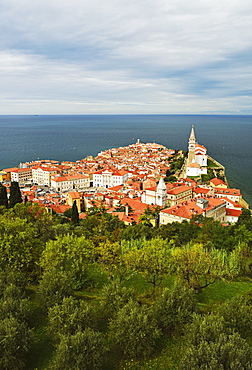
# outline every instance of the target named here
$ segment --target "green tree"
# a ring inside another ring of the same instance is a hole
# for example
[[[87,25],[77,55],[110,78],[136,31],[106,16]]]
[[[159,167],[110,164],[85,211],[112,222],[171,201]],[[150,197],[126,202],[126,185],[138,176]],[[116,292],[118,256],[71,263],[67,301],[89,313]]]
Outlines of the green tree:
[[[18,182],[14,181],[12,182],[11,183],[10,190],[9,203],[9,207],[12,208],[18,203],[22,203],[22,198]]]
[[[252,350],[243,338],[237,333],[225,330],[223,319],[214,315],[203,318],[199,316],[195,318],[188,332],[187,338],[187,342],[183,357],[179,369],[182,370],[189,370],[193,369],[198,370],[204,370],[202,369],[212,370],[221,369],[248,370],[252,368]]]
[[[25,368],[25,358],[28,351],[33,341],[33,336],[32,332],[23,321],[21,321],[14,317],[11,316],[0,320],[0,368],[6,370],[19,370]]]
[[[42,253],[40,264],[43,269],[47,271],[53,268],[64,271],[70,275],[73,279],[75,283],[75,288],[81,288],[86,283],[87,279],[87,271],[88,267],[93,261],[94,254],[94,250],[93,243],[89,240],[82,236],[78,237],[70,234],[68,235],[59,236],[56,240],[50,240],[46,243],[46,247]]]
[[[171,289],[165,289],[161,297],[156,300],[154,307],[154,315],[157,321],[159,327],[165,332],[177,330],[178,331],[182,328],[188,323],[192,321],[193,315],[197,310],[197,304],[194,290],[178,284],[174,284],[176,285]]]
[[[31,277],[34,277],[38,272],[38,268],[37,264],[41,253],[41,242],[38,237],[36,228],[31,223],[27,223],[26,219],[22,219],[15,217],[7,217],[4,215],[0,215],[0,231],[1,235],[0,246],[0,268],[4,269],[9,267],[11,269],[22,271]]]
[[[50,331],[57,340],[63,335],[75,335],[78,331],[82,331],[88,327],[93,327],[94,329],[95,324],[94,313],[93,309],[89,304],[82,300],[78,300],[71,297],[66,297],[62,299],[62,303],[58,303],[50,308],[48,312],[48,318]]]
[[[131,300],[136,300],[136,294],[133,288],[129,288],[121,286],[116,282],[112,281],[111,283],[104,286],[101,292],[100,308],[101,316],[107,318],[111,318],[122,308]]]
[[[8,200],[6,187],[4,186],[0,183],[0,205],[1,205],[7,208],[8,206]]]
[[[61,336],[60,342],[56,348],[56,353],[52,365],[49,369],[68,370],[70,369],[75,370],[80,370],[100,369],[103,367],[106,356],[105,355],[107,351],[106,344],[102,333],[95,331],[91,328],[87,328],[83,331],[79,331],[73,335],[67,335]]]
[[[146,281],[146,282],[152,284],[154,294],[156,287],[162,283],[164,276],[170,272],[170,266],[171,256],[169,246],[167,242],[161,239],[156,238],[149,241],[143,241],[141,248],[133,247],[125,254],[125,258],[128,268],[132,269],[140,273]]]
[[[72,206],[71,213],[71,221],[76,225],[80,224],[79,223],[79,214],[76,202],[76,200],[75,200]]]
[[[128,270],[126,265],[124,255],[125,257],[125,251],[122,243],[116,242],[111,242],[108,240],[105,242],[101,243],[95,248],[96,258],[97,262],[108,275],[109,279],[117,279],[121,283],[123,279],[128,272]]]
[[[148,357],[154,350],[156,342],[160,335],[160,332],[155,321],[151,315],[147,306],[140,306],[137,302],[130,300],[122,309],[118,311],[115,317],[110,321],[110,335],[117,349],[119,349],[126,358],[134,358],[136,359]]]
[[[250,305],[249,305],[245,296],[241,296],[239,295],[227,301],[220,306],[217,311],[218,315],[223,318],[223,323],[224,327],[232,330],[238,332],[241,337],[246,338],[252,335],[252,310]]]
[[[178,276],[187,286],[196,290],[200,290],[214,283],[220,279],[225,279],[233,276],[237,273],[236,269],[229,265],[229,259],[227,253],[224,251],[219,251],[212,248],[208,250],[199,244],[190,244],[185,247],[179,248],[175,248],[172,252],[174,271]]]
[[[45,271],[40,282],[38,289],[41,298],[42,304],[43,302],[44,307],[48,309],[56,304],[62,303],[63,299],[70,296],[73,291],[73,283],[70,276],[64,271],[58,270],[52,267],[52,269]]]

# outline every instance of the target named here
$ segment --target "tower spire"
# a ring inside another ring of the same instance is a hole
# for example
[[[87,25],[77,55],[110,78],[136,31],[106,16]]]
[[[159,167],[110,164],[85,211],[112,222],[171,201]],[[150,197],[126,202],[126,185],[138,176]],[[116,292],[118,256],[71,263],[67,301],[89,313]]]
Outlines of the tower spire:
[[[192,125],[191,131],[188,144],[188,163],[192,163],[195,159],[195,154],[196,140],[194,130],[194,125]]]

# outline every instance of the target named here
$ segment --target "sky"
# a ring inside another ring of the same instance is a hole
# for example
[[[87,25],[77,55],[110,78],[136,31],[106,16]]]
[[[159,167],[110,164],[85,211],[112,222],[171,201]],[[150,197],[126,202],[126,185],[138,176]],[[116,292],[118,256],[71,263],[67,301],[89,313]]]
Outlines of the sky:
[[[0,0],[0,114],[252,114],[252,0],[84,0]]]

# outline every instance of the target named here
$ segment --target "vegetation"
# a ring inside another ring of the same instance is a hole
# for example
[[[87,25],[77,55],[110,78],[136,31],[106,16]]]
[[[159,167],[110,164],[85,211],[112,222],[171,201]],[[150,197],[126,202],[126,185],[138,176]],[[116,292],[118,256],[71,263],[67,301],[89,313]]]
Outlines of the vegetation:
[[[107,214],[103,208],[95,207],[88,212],[86,219],[75,221],[69,217],[47,214],[41,207],[28,203],[16,203],[11,209],[2,203],[0,217],[0,369],[127,369],[252,369],[252,315],[252,220],[250,211],[244,210],[236,224],[223,227],[216,221],[196,217],[189,222],[176,223],[159,226],[148,221],[157,215],[148,211],[140,224],[126,226],[111,214]]]

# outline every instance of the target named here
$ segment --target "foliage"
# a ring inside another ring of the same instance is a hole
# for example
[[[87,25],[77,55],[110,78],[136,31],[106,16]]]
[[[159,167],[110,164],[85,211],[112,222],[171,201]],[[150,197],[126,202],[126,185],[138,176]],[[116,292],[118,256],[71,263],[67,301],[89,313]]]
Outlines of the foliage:
[[[21,219],[17,217],[7,217],[4,215],[0,215],[0,231],[1,235],[0,246],[0,268],[4,268],[9,267],[9,268],[25,272],[28,275],[34,274],[37,268],[36,263],[39,257],[41,249],[41,243],[37,237],[37,230],[31,223],[27,223],[26,219]]]
[[[161,239],[157,238],[149,241],[143,241],[141,248],[134,247],[129,250],[125,255],[126,264],[129,268],[134,270],[140,273],[146,281],[148,283],[152,284],[153,288],[153,293],[158,285],[162,283],[164,276],[170,272],[170,262],[171,260],[169,247],[168,243]]]
[[[180,366],[180,370],[203,369],[215,370],[218,369],[251,369],[252,365],[252,350],[243,338],[237,333],[230,332],[225,329],[222,319],[217,316],[212,315],[204,318],[196,317],[189,330],[187,338],[188,338],[188,344]]]
[[[119,282],[122,282],[123,278],[128,273],[125,261],[125,253],[122,243],[116,242],[110,242],[108,239],[106,242],[100,243],[100,245],[95,248],[96,255],[96,259],[99,265],[101,265],[102,269],[107,272],[110,279],[118,279]]]
[[[197,306],[195,292],[191,289],[181,285],[177,284],[171,289],[165,289],[161,297],[155,302],[154,309],[154,314],[157,321],[159,327],[164,331],[171,331],[178,330],[186,324],[192,320],[193,313],[197,312]]]
[[[10,190],[9,203],[9,207],[12,208],[18,203],[22,203],[22,198],[18,182],[14,181],[12,182],[11,183]]]
[[[42,278],[39,284],[38,291],[40,295],[43,305],[47,308],[51,307],[58,303],[58,304],[62,302],[64,298],[70,296],[73,291],[72,283],[71,278],[65,271],[57,270],[56,268],[52,268],[43,273]]]
[[[82,370],[99,369],[103,366],[107,350],[103,334],[97,332],[90,328],[87,328],[83,331],[79,331],[73,335],[66,335],[62,336],[60,341],[56,348],[56,353],[51,366],[50,369],[61,370],[70,370],[68,369],[77,370]]]
[[[46,246],[42,254],[40,264],[42,268],[46,271],[50,270],[51,268],[55,268],[59,270],[64,271],[70,276],[74,279],[75,284],[75,288],[79,288],[83,287],[86,282],[87,278],[87,267],[93,260],[94,251],[93,247],[93,243],[84,237],[78,237],[74,235],[66,235],[60,236],[55,240],[49,240],[46,244]]]
[[[8,200],[6,187],[0,183],[0,206],[4,206],[6,209],[8,206]]]
[[[7,370],[19,370],[25,367],[25,354],[27,353],[32,341],[33,336],[31,331],[24,322],[19,320],[12,316],[0,320],[0,368]]]
[[[52,334],[58,339],[63,335],[72,335],[77,333],[78,331],[83,330],[87,327],[94,327],[94,313],[90,305],[89,305],[84,301],[75,299],[72,297],[67,297],[63,299],[62,303],[54,305],[53,307],[49,308],[48,315],[49,327]]]
[[[136,300],[136,294],[133,288],[129,288],[123,287],[117,283],[112,281],[111,283],[104,286],[101,292],[100,309],[101,312],[103,317],[111,318],[126,304],[131,300]]]
[[[224,328],[228,328],[238,332],[241,337],[245,338],[251,336],[252,332],[252,311],[251,307],[247,303],[245,297],[239,295],[224,303],[220,306],[217,312],[223,319]]]
[[[209,250],[205,249],[201,244],[190,244],[182,248],[176,248],[172,251],[174,271],[178,276],[187,286],[196,290],[200,290],[214,283],[219,279],[224,279],[232,276],[236,273],[235,269],[230,269],[227,252],[223,251],[219,251],[212,248]]]
[[[147,306],[140,306],[137,302],[130,300],[123,308],[119,310],[114,318],[110,321],[110,335],[117,348],[119,349],[126,358],[144,358],[149,356],[154,350],[156,342],[160,335],[157,325],[153,317],[151,316],[150,311]]]

